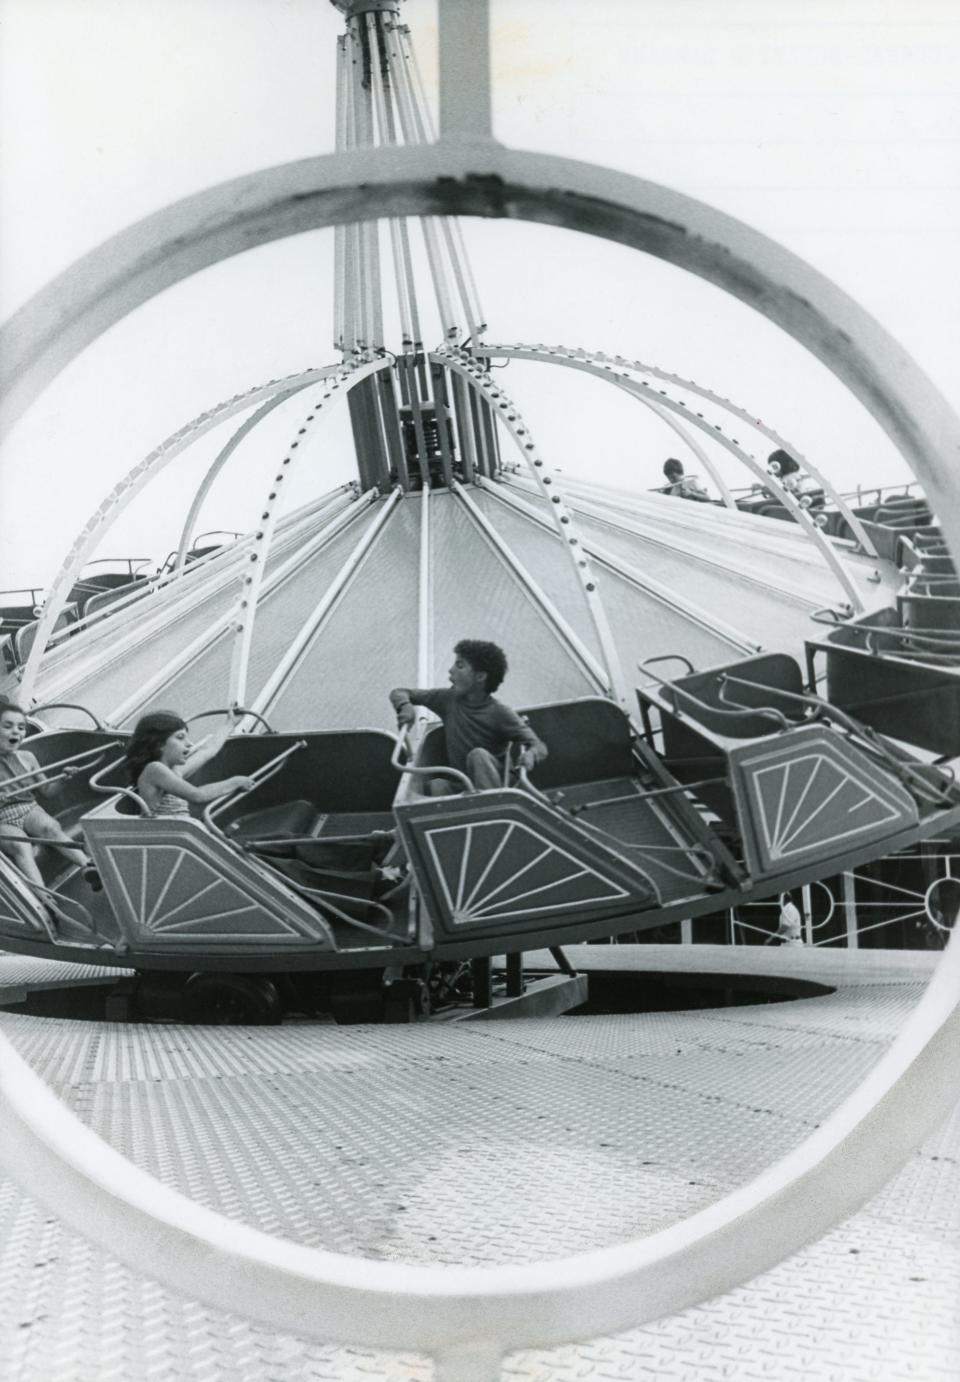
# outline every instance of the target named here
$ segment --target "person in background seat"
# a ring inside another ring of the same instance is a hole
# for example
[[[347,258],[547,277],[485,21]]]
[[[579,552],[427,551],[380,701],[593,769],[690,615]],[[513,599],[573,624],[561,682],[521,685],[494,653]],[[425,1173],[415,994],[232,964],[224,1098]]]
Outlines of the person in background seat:
[[[450,686],[445,688],[396,688],[389,693],[400,727],[413,724],[417,705],[433,711],[443,721],[446,744],[446,764],[466,774],[479,790],[503,787],[506,754],[514,743],[521,747],[520,765],[528,770],[547,757],[547,747],[513,709],[493,696],[507,673],[507,657],[495,643],[476,640],[462,640],[454,647],[454,659],[449,671]],[[456,792],[454,784],[441,778],[430,782],[430,795],[446,795]]]
[[[663,472],[668,482],[664,492],[673,496],[700,502],[711,502],[708,493],[696,477],[685,475],[683,466],[679,459],[673,458],[668,458],[663,465]]]
[[[819,507],[823,505],[825,496],[823,491],[812,477],[804,475],[797,460],[783,449],[777,449],[768,456],[768,468],[775,464],[782,486],[797,496],[806,495],[810,498],[812,507]]]
[[[39,762],[33,753],[20,747],[26,737],[27,725],[25,712],[16,704],[4,698],[0,707],[0,849],[32,883],[44,888],[44,880],[35,858],[36,841],[42,842],[57,850],[69,861],[82,869],[84,878],[94,890],[100,891],[100,881],[93,864],[82,845],[68,836],[53,817],[38,804],[37,796],[56,795],[58,785],[48,784],[40,773]],[[19,789],[15,786],[4,792],[4,782],[29,773],[39,774]],[[64,778],[73,777],[83,769],[75,765],[70,765],[62,770]]]

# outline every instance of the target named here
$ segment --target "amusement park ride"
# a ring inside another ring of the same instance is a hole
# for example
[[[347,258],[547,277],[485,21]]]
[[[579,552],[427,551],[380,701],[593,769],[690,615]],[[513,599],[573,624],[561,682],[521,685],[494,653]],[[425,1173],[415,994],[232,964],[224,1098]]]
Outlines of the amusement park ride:
[[[335,362],[256,386],[189,421],[130,469],[80,533],[46,597],[3,609],[4,692],[30,712],[32,749],[58,794],[59,823],[86,841],[103,885],[92,893],[78,870],[41,847],[42,890],[0,855],[0,946],[10,951],[137,971],[129,1012],[276,1020],[286,1011],[412,1017],[434,1012],[470,972],[476,994],[488,983],[489,957],[682,925],[684,939],[769,940],[762,900],[814,885],[815,944],[942,944],[957,912],[952,838],[960,833],[960,584],[935,512],[916,485],[850,500],[787,439],[748,410],[656,365],[571,346],[497,342],[484,318],[459,222],[451,215],[390,215],[336,226]],[[661,421],[672,443],[712,487],[709,504],[558,477],[496,366],[515,359],[596,376]],[[501,789],[481,791],[445,764],[442,728],[427,714],[398,738],[387,699],[389,687],[438,685],[458,637],[494,639],[510,654],[509,696],[551,752],[536,770],[508,769]],[[436,138],[398,0],[340,0],[347,27],[338,47],[338,150],[428,145]],[[183,817],[152,818],[122,773],[123,745],[141,713],[166,705],[195,721],[241,706],[240,727],[197,783],[243,773],[255,784]],[[191,445],[233,422],[185,514],[178,549],[159,574],[105,572],[90,560],[127,504]],[[200,511],[216,479],[275,412],[290,420],[290,436],[249,534],[197,537]],[[356,479],[287,514],[282,503],[315,431],[345,401],[356,448]],[[383,895],[372,870],[336,868],[336,850],[389,830],[404,881]],[[730,488],[717,449],[743,466],[744,488]],[[0,784],[0,805],[31,785],[29,776]],[[425,339],[428,298],[441,321],[441,340]],[[453,777],[454,795],[429,796],[425,781]]]

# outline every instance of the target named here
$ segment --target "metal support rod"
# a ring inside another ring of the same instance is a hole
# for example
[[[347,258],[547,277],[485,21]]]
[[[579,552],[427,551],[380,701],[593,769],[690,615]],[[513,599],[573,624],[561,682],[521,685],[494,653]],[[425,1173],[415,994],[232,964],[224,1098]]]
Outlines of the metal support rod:
[[[370,285],[369,301],[370,327],[368,340],[370,349],[383,350],[385,345],[383,321],[379,220],[368,220],[363,225]],[[366,14],[366,39],[369,56],[369,85],[361,88],[365,142],[370,145],[376,144],[374,117],[374,91],[379,89],[380,52],[378,38],[377,16]]]
[[[506,956],[506,997],[521,997],[524,991],[523,972],[523,952],[509,952]]]
[[[235,633],[243,612],[238,598],[223,615],[215,618],[188,643],[181,646],[149,678],[138,685],[134,693],[108,711],[111,723],[120,724],[141,710],[177,674],[208,653],[215,641],[231,632]],[[315,553],[355,519],[370,503],[374,492],[370,491],[356,499],[334,517],[332,521],[304,545],[298,544],[294,552],[266,577],[260,591],[260,603],[291,576],[296,574]],[[162,612],[155,620],[157,628],[169,627],[169,617]],[[229,580],[236,583],[236,571],[231,571]]]
[[[476,474],[476,452],[473,419],[470,403],[470,395],[464,380],[458,376],[451,376],[450,380],[454,405],[453,413],[458,443],[458,450],[465,480],[468,484],[473,482]]]
[[[744,655],[761,651],[763,646],[751,639],[742,631],[690,600],[679,595],[674,588],[653,578],[648,571],[629,564],[591,539],[586,545],[587,552],[601,566],[616,573],[618,577],[705,630],[727,641],[734,650]],[[524,498],[520,498],[515,486],[500,482],[493,491],[501,501],[548,529],[552,527],[550,518]]]
[[[450,489],[454,482],[453,463],[454,459],[450,442],[450,434],[448,428],[448,402],[444,369],[435,363],[431,365],[431,374],[438,442],[440,449],[445,486]]]
[[[285,484],[303,453],[303,438],[319,416],[325,415],[334,402],[347,396],[351,387],[378,371],[389,367],[389,361],[378,360],[344,367],[339,376],[320,386],[323,391],[313,404],[303,426],[289,445],[288,454],[282,461],[266,498],[241,579],[238,618],[235,626],[236,638],[230,676],[230,704],[244,704],[246,699],[246,684],[257,606]]]
[[[841,875],[842,901],[847,949],[859,949],[859,938],[856,895],[855,875],[851,872],[846,871]]]
[[[388,222],[401,327],[402,346],[406,349],[411,348],[415,341],[411,287],[413,278],[405,218],[390,217]],[[383,62],[379,63],[377,73],[372,78],[374,105],[381,144],[394,147],[398,142],[393,107],[393,95],[390,77],[389,54],[393,25],[385,25],[378,31],[383,43]]]
[[[418,653],[417,666],[418,686],[431,685],[433,664],[432,629],[432,597],[430,515],[430,485],[424,485],[421,492],[420,511],[420,532],[418,590]]]
[[[470,337],[477,342],[486,324],[459,220],[455,217],[442,217],[439,223],[458,287]],[[409,37],[409,30],[404,29],[401,42],[409,63],[427,142],[435,142],[436,135],[415,49]]]
[[[784,487],[777,476],[767,470],[735,440],[726,436],[719,427],[692,413],[678,402],[669,398],[660,390],[653,401],[662,409],[667,409],[683,417],[694,427],[701,430],[738,459],[775,496],[812,540],[843,589],[852,609],[861,614],[865,607],[859,590],[840,560],[832,544],[790,490]],[[598,368],[576,351],[540,350],[524,347],[499,349],[495,353],[526,359],[544,359],[596,374],[624,387],[630,384],[629,392],[633,393],[636,386],[625,371],[618,377],[610,367]]]
[[[405,371],[407,379],[407,396],[412,416],[417,449],[418,463],[423,487],[427,488],[430,484],[429,466],[426,451],[426,441],[421,410],[420,383],[416,366],[410,357],[402,357],[397,360],[397,369]]]
[[[492,121],[490,78],[490,33],[488,0],[444,0],[439,6],[439,84],[440,90],[439,123],[441,139],[492,139]]]
[[[359,254],[360,226],[355,222],[348,222],[344,227],[344,334],[341,348],[347,360],[355,355],[358,347],[358,336],[362,314],[362,285],[359,275]],[[356,147],[355,87],[356,83],[356,39],[352,30],[347,30],[344,71],[345,82],[344,141],[345,151]]]
[[[331,366],[324,370],[311,371],[298,383],[290,387],[281,388],[279,392],[265,403],[233,433],[211,464],[195,494],[181,532],[174,568],[177,573],[182,573],[202,507],[220,471],[240,444],[264,418],[294,395],[321,379],[336,372],[338,366]]]
[[[622,357],[610,357],[604,353],[559,347],[549,353],[566,355],[602,364],[605,368],[622,370],[626,368],[672,384],[718,406],[752,428],[779,449],[785,449],[818,482],[841,513],[865,553],[869,556],[878,557],[875,546],[857,515],[853,512],[846,499],[818,469],[788,442],[749,411],[692,381],[640,361],[629,361]]]
[[[323,596],[310,613],[249,709],[261,715],[267,712],[284,690],[328,614],[341,597],[382,530],[392,510],[401,496],[401,491],[397,488],[390,495],[377,515],[326,589]]]
[[[544,464],[529,430],[514,404],[475,361],[465,353],[447,353],[433,356],[461,375],[492,406],[518,446],[547,506],[547,511],[568,555],[596,631],[606,669],[608,693],[625,707],[631,698],[605,608],[597,590],[597,583],[587,554],[576,531],[576,527],[551,476],[542,474]]]
[[[492,1007],[491,960],[489,955],[474,957],[471,961],[471,970],[473,981],[473,1008],[478,1009],[484,1009]]]
[[[379,407],[382,430],[386,445],[388,459],[391,470],[395,472],[398,482],[405,491],[410,488],[410,479],[399,420],[395,383],[392,371],[385,371],[376,376],[379,395]]]
[[[334,228],[334,347],[342,352],[345,348],[345,246],[346,226],[338,223]],[[336,97],[335,118],[336,126],[335,147],[339,153],[346,147],[347,111],[347,38],[342,34],[337,41]]]
[[[460,334],[452,304],[443,255],[434,217],[426,216],[421,219],[427,258],[445,338],[452,341]],[[427,142],[410,77],[409,60],[403,47],[402,36],[398,60],[390,66],[397,98],[397,107],[404,139],[409,145]]]
[[[550,953],[561,972],[570,977],[576,977],[577,971],[568,959],[560,946],[550,947]]]
[[[46,646],[80,571],[105,535],[143,487],[197,440],[225,420],[274,395],[278,387],[299,377],[295,375],[288,380],[276,380],[238,395],[201,414],[167,438],[127,473],[114,487],[87,521],[63,562],[42,610],[30,655],[25,666],[18,695],[23,705],[29,705]]]
[[[496,529],[463,486],[456,482],[452,489],[486,539],[497,552],[505,566],[512,572],[556,633],[562,645],[575,657],[586,677],[602,692],[606,690],[608,679],[607,673],[541,586],[519,561],[513,549],[500,536]],[[493,492],[494,485],[481,476],[477,483],[487,493]]]

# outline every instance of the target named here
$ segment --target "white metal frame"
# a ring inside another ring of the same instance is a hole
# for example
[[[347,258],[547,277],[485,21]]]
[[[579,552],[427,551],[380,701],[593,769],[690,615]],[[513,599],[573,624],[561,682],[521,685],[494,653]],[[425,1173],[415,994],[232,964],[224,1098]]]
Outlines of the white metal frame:
[[[658,390],[655,396],[650,395],[649,404],[656,412],[670,412],[711,438],[731,454],[771,491],[813,542],[842,587],[853,610],[857,613],[864,612],[864,604],[859,591],[840,561],[832,544],[793,493],[781,483],[777,475],[763,466],[734,439],[725,435],[721,427],[690,411],[679,401],[669,398],[663,390]],[[647,402],[643,385],[632,379],[626,371],[615,372],[609,364],[599,365],[581,357],[579,352],[560,349],[515,348],[501,347],[497,353],[502,356],[531,361],[535,360],[563,365],[586,372],[616,385],[641,402]],[[703,459],[715,481],[720,484],[719,476],[704,454]]]
[[[0,1158],[17,1181],[78,1229],[142,1271],[230,1312],[242,1311],[291,1332],[383,1347],[427,1349],[437,1354],[439,1379],[494,1379],[503,1351],[621,1330],[711,1297],[775,1263],[849,1214],[897,1170],[960,1094],[960,946],[954,936],[927,991],[891,1048],[850,1098],[796,1150],[731,1196],[649,1238],[559,1261],[489,1270],[384,1263],[323,1253],[274,1239],[198,1206],[136,1169],[66,1110],[5,1040],[0,1040]],[[559,158],[507,150],[485,137],[461,143],[465,96],[455,96],[436,146],[355,151],[259,172],[198,194],[129,228],[81,260],[17,312],[0,337],[0,384],[7,427],[70,359],[111,324],[166,287],[229,255],[303,230],[390,213],[510,215],[580,229],[641,248],[704,277],[758,309],[816,354],[868,408],[921,480],[954,552],[960,552],[960,422],[941,395],[885,330],[823,276],[766,237],[682,194],[621,174]],[[468,26],[486,20],[486,0],[443,0],[441,72]],[[474,67],[469,92],[481,91],[489,75]]]

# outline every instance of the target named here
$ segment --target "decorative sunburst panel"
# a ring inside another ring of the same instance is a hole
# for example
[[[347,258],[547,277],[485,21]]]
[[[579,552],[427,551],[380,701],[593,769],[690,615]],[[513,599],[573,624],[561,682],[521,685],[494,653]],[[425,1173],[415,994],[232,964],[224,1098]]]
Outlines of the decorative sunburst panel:
[[[731,763],[735,791],[742,809],[741,818],[753,828],[745,830],[745,845],[752,872],[767,872],[795,863],[835,845],[837,854],[871,837],[879,838],[917,822],[916,804],[892,776],[885,774],[835,733],[800,731],[783,736],[761,751],[754,748],[736,754]]]
[[[426,829],[425,838],[440,888],[454,925],[463,926],[605,903],[613,903],[629,896],[625,888],[530,826],[505,818]]]
[[[0,871],[0,930],[13,937],[34,936],[45,931],[42,920],[41,905],[25,885],[20,883],[19,879],[8,875],[7,869]],[[12,865],[9,872],[12,876]]]
[[[280,906],[267,903],[241,881],[226,876],[221,859],[207,859],[177,843],[126,844],[110,843],[102,850],[108,863],[112,897],[122,912],[132,943],[167,941],[175,945],[197,940],[209,940],[249,942],[268,939],[275,943],[296,942],[309,938],[293,916],[283,916]]]

